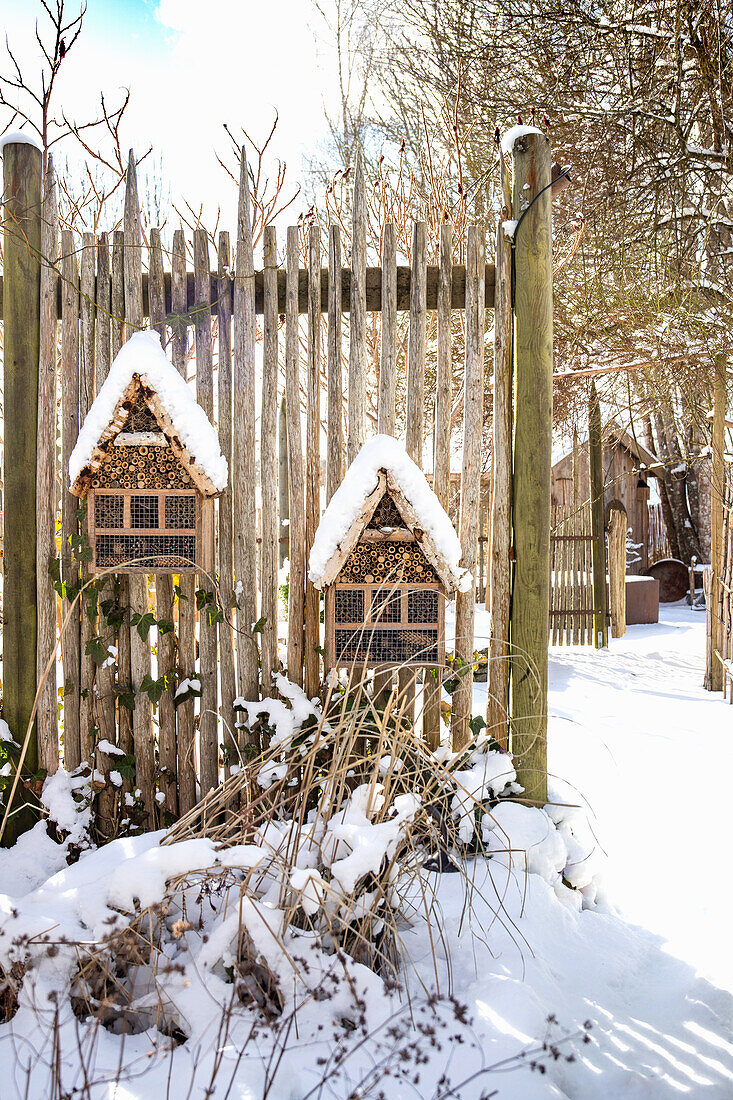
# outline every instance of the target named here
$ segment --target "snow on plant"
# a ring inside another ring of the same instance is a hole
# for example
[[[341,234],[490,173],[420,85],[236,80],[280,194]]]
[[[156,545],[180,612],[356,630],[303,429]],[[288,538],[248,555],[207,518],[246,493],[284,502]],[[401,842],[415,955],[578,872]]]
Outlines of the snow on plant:
[[[419,979],[428,994],[424,1005],[404,998],[413,962],[405,941],[421,927],[430,927],[436,943],[449,943],[453,934],[436,903],[437,867],[454,871],[466,897],[478,897],[473,862],[486,856],[499,879],[494,894],[501,897],[508,876],[538,874],[570,895],[579,886],[577,908],[591,903],[592,870],[569,810],[550,815],[506,801],[519,790],[511,757],[493,748],[490,739],[462,754],[439,758],[428,750],[392,698],[383,710],[374,706],[367,683],[334,689],[323,710],[283,677],[278,677],[279,699],[237,703],[243,719],[269,746],[258,759],[248,762],[169,831],[118,840],[84,855],[24,899],[0,899],[0,983],[6,1016],[19,1034],[32,1030],[39,1047],[68,1044],[81,1028],[97,1027],[113,1035],[159,1035],[162,1046],[179,1043],[194,1051],[231,1047],[247,1058],[261,1094],[268,1074],[282,1073],[305,1045],[324,1050],[322,1064],[338,1075],[367,1041],[374,1064],[414,1075],[425,1056],[416,1034],[434,1045],[470,1040],[470,1024],[460,1003],[438,997],[440,958],[434,957],[434,977]],[[45,784],[44,801],[59,826],[81,841],[88,826],[88,808],[79,808],[89,779],[60,772]]]

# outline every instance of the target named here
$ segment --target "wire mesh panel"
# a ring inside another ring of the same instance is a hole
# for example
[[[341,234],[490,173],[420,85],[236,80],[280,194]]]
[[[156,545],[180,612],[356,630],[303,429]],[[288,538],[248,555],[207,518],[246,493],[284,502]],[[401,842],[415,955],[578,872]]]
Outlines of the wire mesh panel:
[[[165,501],[165,528],[170,529],[194,529],[196,524],[196,499],[195,494],[187,495],[166,496]]]
[[[372,591],[371,612],[371,622],[395,623],[401,621],[401,590],[394,591],[387,589],[376,589]]]
[[[150,496],[132,495],[130,502],[130,527],[134,529],[159,528],[159,504],[157,496]]]
[[[337,589],[335,595],[335,605],[334,610],[336,623],[362,623],[364,619],[364,591],[359,589],[349,590]]]
[[[429,589],[419,589],[408,592],[407,599],[407,619],[409,623],[432,623],[438,621],[439,611],[439,599],[437,591]]]
[[[120,495],[105,494],[95,497],[94,506],[94,522],[96,528],[107,528],[118,529],[123,526],[124,508],[124,498]]]
[[[427,630],[383,629],[351,630],[339,629],[335,630],[335,655],[337,663],[353,661],[374,663],[400,664],[404,662],[434,664],[440,661],[438,630]]]
[[[115,533],[115,534],[97,534],[95,542],[96,568],[124,567],[128,563],[134,562],[133,568],[154,570],[160,568],[190,568],[196,557],[196,540],[194,535],[131,535]]]

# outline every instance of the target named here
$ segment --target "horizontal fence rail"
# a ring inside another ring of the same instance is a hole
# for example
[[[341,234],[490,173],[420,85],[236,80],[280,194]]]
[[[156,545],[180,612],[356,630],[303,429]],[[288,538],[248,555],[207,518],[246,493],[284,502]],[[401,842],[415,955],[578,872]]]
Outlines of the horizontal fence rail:
[[[229,296],[229,308],[233,308],[234,288],[230,279],[222,292],[221,286],[222,276],[215,272],[209,272],[209,302],[198,301],[195,272],[187,271],[186,276],[186,311],[207,307],[213,313],[217,313],[222,293]],[[383,299],[382,267],[367,267],[365,287],[366,295],[366,312],[381,312]],[[408,311],[410,307],[411,287],[411,267],[396,266],[396,311]],[[452,265],[450,309],[465,309],[465,265]],[[425,309],[437,310],[439,267],[427,265]],[[297,314],[308,314],[308,270],[298,269]],[[341,292],[340,313],[349,315],[351,308],[351,268],[341,268]],[[254,271],[255,302],[255,314],[263,316],[265,269]],[[287,278],[285,270],[277,269],[277,313],[285,314],[287,299]],[[493,264],[485,264],[485,308],[493,308],[495,269]],[[322,267],[320,279],[320,311],[327,314],[329,306],[329,271]],[[163,276],[164,304],[168,315],[175,313],[172,300],[172,273],[166,271]],[[144,318],[150,318],[150,280],[147,272],[142,273],[142,313]],[[58,319],[62,314],[63,276],[56,281],[56,309]],[[3,278],[0,274],[0,315],[3,308]],[[89,286],[90,298],[96,299],[96,281]]]

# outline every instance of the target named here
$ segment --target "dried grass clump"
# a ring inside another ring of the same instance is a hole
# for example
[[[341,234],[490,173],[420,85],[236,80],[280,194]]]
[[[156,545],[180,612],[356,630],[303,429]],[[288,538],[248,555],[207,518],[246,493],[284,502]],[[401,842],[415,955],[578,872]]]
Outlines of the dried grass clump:
[[[287,737],[275,732],[269,748],[208,796],[167,834],[164,845],[204,838],[213,842],[212,866],[170,880],[160,904],[131,916],[128,926],[101,945],[81,950],[73,991],[74,1010],[82,1017],[92,1016],[114,1031],[153,1027],[176,1039],[190,1034],[193,990],[197,982],[229,1012],[244,1007],[269,1024],[292,1016],[305,1001],[340,1000],[343,988],[355,985],[361,964],[388,990],[395,990],[404,975],[403,933],[417,920],[430,921],[436,945],[451,938],[441,926],[429,870],[449,870],[466,875],[467,894],[474,890],[462,855],[481,849],[480,819],[500,795],[513,792],[515,774],[509,757],[484,746],[455,759],[430,753],[415,731],[403,696],[396,689],[386,699],[374,700],[365,676],[357,683],[334,687],[321,714],[291,729]],[[262,724],[264,718],[250,709],[249,721]],[[342,1010],[355,1027],[359,1013]]]

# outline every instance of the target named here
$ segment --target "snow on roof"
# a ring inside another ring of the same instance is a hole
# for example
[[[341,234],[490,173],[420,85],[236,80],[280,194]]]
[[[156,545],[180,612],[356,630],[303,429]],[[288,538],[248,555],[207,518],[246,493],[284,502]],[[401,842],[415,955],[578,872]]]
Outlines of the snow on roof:
[[[424,474],[409,457],[401,443],[390,436],[379,434],[367,441],[347,471],[345,477],[326,508],[316,532],[309,560],[309,580],[319,588],[329,562],[359,515],[367,499],[378,485],[380,470],[391,474],[403,495],[420,518],[425,531],[437,553],[443,559],[456,587],[463,590],[472,583],[471,575],[459,565],[462,554],[461,545],[452,523],[428,484]]]
[[[618,441],[625,448],[646,468],[651,470],[661,464],[657,456],[642,445],[641,441],[615,419],[611,417],[603,422],[602,429],[602,437],[605,445],[614,440]],[[572,455],[573,449],[573,439],[568,433],[553,431],[551,465],[553,466]],[[578,433],[578,446],[582,448],[588,444],[588,432],[586,428]]]
[[[526,135],[531,134],[538,134],[543,135],[543,131],[533,126],[521,125],[512,126],[501,138],[501,151],[506,156],[510,155],[513,150],[515,142]]]
[[[151,329],[133,334],[119,351],[104,382],[85,419],[69,461],[69,476],[72,487],[79,475],[89,464],[98,441],[113,419],[117,407],[136,373],[142,382],[155,391],[183,444],[195,459],[198,466],[219,492],[226,487],[228,479],[228,464],[221,452],[217,433],[184,379],[166,356],[161,346],[159,334]]]

